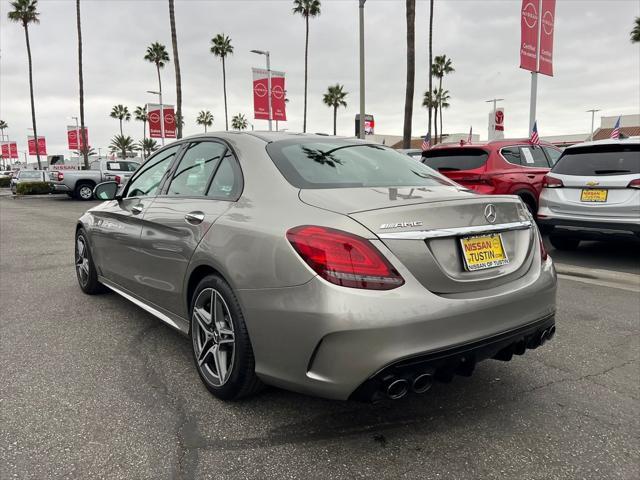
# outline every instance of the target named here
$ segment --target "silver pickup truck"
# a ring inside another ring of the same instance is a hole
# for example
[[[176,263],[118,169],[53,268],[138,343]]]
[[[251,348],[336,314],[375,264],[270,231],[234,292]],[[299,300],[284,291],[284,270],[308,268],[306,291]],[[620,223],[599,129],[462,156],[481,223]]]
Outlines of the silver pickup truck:
[[[70,196],[82,200],[88,200],[92,199],[93,189],[97,184],[107,181],[115,181],[121,184],[126,183],[133,173],[141,164],[128,160],[117,161],[107,160],[99,160],[90,163],[90,170],[68,170],[53,172],[50,175],[53,191],[57,193],[66,193]]]

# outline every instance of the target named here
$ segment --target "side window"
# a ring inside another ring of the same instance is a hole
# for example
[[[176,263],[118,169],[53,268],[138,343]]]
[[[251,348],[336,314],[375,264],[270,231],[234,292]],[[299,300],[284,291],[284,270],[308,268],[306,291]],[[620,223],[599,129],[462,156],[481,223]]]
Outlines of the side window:
[[[213,197],[224,199],[234,199],[238,195],[240,188],[240,175],[233,157],[230,151],[227,152],[215,174],[207,195]]]
[[[126,197],[148,196],[152,196],[156,195],[160,186],[163,177],[181,146],[182,145],[176,145],[160,152],[149,159],[140,169],[138,174],[133,178],[128,187]]]
[[[546,153],[549,158],[552,167],[553,166],[555,165],[562,154],[563,153],[553,148],[545,147],[544,148]]]
[[[522,161],[522,165],[527,167],[542,168],[549,168],[549,164],[545,155],[541,147],[537,146],[532,146],[530,147],[521,147]]]
[[[501,152],[503,156],[508,162],[513,164],[520,165],[521,163],[521,158],[520,149],[517,147],[506,147],[502,148]]]
[[[205,196],[212,173],[216,170],[227,147],[221,143],[204,141],[190,144],[183,156],[171,182],[167,194],[173,196]]]

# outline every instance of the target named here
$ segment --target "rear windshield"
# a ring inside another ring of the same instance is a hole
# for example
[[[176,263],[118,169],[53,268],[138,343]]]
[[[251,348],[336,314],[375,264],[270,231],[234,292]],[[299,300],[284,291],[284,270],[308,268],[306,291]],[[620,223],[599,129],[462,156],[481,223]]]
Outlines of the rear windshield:
[[[626,145],[606,145],[571,148],[566,150],[553,168],[552,172],[565,175],[588,176],[596,176],[617,175],[640,174],[640,144]]]
[[[24,171],[20,173],[19,177],[22,179],[41,179],[42,177],[42,172],[40,171],[30,171],[32,172],[26,171]]]
[[[454,171],[475,169],[484,165],[488,158],[488,152],[481,149],[462,148],[448,149],[436,149],[425,152],[424,156],[427,158],[422,161],[431,168],[442,171]]]
[[[139,164],[135,162],[122,161],[118,162],[107,162],[107,170],[116,171],[123,171],[132,172],[136,170],[139,166]]]
[[[267,152],[288,182],[298,188],[311,189],[365,187],[418,186],[453,185],[432,170],[407,156],[385,146],[359,143],[347,140],[319,140],[314,138],[306,140],[297,139],[278,141],[267,145]]]

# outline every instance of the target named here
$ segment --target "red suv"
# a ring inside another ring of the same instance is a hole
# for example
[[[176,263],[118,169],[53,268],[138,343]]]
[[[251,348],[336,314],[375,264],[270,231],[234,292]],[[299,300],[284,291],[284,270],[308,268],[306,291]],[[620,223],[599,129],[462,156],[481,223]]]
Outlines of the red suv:
[[[528,139],[510,140],[505,139],[471,144],[440,144],[423,153],[422,162],[460,184],[479,193],[486,194],[512,194],[520,196],[533,214],[537,213],[538,201],[544,177],[560,156],[561,152],[558,148],[550,144],[532,145]]]

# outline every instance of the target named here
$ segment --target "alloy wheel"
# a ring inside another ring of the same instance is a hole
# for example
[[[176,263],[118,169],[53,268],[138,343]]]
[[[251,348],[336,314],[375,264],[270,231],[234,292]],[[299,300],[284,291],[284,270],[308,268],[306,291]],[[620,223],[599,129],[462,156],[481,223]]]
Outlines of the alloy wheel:
[[[93,193],[92,189],[88,186],[82,186],[79,190],[79,196],[84,200],[88,200],[92,198]]]
[[[87,245],[83,236],[79,235],[76,240],[76,268],[79,280],[82,286],[86,286],[89,279],[89,262]]]
[[[225,300],[217,290],[210,288],[205,288],[199,294],[194,304],[192,316],[192,330],[194,350],[198,365],[202,373],[211,385],[219,387],[226,383],[233,368],[235,353],[235,336],[232,318],[229,308]]]

